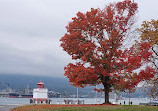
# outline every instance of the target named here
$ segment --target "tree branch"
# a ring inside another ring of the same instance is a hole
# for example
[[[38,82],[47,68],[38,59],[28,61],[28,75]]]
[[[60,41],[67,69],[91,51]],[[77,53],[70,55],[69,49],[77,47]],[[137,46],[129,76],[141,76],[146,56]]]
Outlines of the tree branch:
[[[156,55],[157,57],[158,55],[158,53],[155,51],[153,45],[151,48],[152,50]]]

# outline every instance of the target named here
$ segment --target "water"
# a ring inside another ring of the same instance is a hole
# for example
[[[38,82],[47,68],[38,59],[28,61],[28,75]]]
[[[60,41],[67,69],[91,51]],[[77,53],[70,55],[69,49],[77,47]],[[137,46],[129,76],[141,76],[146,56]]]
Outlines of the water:
[[[22,105],[29,104],[30,100],[29,98],[14,98],[0,97],[0,105]],[[96,98],[98,99],[94,98],[78,98],[78,101],[79,100],[84,100],[84,103],[87,104],[102,104],[104,102],[104,98]],[[151,101],[149,98],[131,98],[130,101],[131,100],[133,105],[139,105],[139,103],[147,103]],[[63,104],[63,101],[68,99],[71,100],[75,101],[77,100],[77,98],[49,98],[52,100],[52,104]],[[118,103],[124,104],[124,100],[127,106],[127,103],[128,105],[129,99],[127,98],[126,98],[122,100],[118,100]],[[110,99],[110,101],[111,103],[115,101],[114,99]]]

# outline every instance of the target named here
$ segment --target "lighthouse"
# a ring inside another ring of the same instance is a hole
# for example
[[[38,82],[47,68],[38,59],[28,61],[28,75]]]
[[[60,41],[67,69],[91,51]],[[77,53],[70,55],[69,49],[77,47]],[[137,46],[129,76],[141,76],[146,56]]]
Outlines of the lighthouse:
[[[30,103],[40,104],[44,104],[49,103],[48,96],[48,88],[47,90],[44,86],[44,83],[43,83],[40,81],[41,82],[37,83],[37,88],[33,89],[33,97],[32,102],[30,99]]]

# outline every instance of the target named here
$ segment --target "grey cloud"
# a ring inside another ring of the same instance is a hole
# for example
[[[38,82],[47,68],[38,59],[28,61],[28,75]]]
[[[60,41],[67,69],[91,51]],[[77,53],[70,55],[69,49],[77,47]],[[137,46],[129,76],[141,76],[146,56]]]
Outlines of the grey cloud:
[[[71,20],[71,18],[75,16],[78,11],[85,12],[91,8],[104,7],[105,4],[114,1],[121,1],[119,0],[1,0],[0,3],[0,62],[0,74],[3,73],[15,74],[13,73],[26,74],[44,75],[55,76],[63,76],[64,72],[64,66],[71,62],[72,62],[71,57],[64,52],[60,46],[60,42],[59,41],[66,31],[65,27]],[[146,19],[148,20],[152,18],[157,19],[157,12],[158,12],[156,0],[134,0],[139,3],[139,20],[140,18],[139,24]]]
[[[15,48],[6,47],[2,46],[4,47],[0,47],[0,54],[1,52],[0,59],[0,72],[3,73],[11,73],[26,74],[43,75],[50,75],[55,76],[53,75],[59,76],[63,76],[64,71],[63,70],[63,69],[66,64],[66,62],[56,56],[56,54],[49,51],[25,51],[14,49]]]

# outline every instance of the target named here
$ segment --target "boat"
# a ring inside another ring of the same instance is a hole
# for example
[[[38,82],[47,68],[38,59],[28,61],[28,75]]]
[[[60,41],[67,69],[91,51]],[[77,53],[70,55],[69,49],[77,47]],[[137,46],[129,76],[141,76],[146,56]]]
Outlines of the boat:
[[[0,97],[8,97],[10,92],[12,91],[5,89],[7,90],[0,90]]]
[[[18,98],[19,94],[17,93],[9,93],[9,98]]]
[[[52,91],[48,91],[48,98],[57,98],[61,97],[61,94],[57,92]]]
[[[33,94],[22,94],[21,97],[24,98],[33,98]]]
[[[29,86],[27,86],[27,87],[24,91],[23,93],[13,92],[9,93],[9,98],[33,98],[33,92],[29,90]]]
[[[21,94],[14,92],[16,93],[9,93],[9,98],[33,98],[33,94]]]

